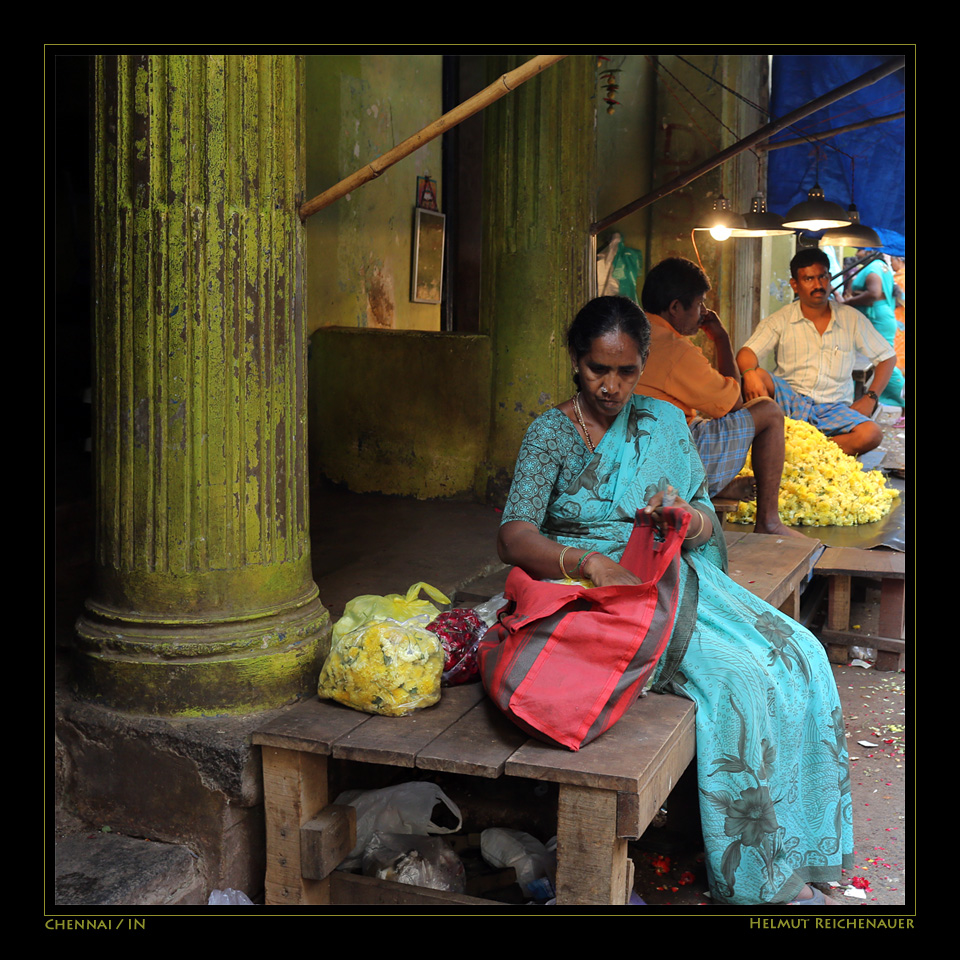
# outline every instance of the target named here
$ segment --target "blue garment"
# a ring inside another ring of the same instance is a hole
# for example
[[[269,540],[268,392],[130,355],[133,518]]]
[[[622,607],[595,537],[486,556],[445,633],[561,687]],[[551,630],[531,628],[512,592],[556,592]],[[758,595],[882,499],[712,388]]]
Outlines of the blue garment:
[[[860,413],[845,403],[818,403],[794,390],[788,382],[776,375],[772,375],[775,390],[774,399],[783,411],[785,416],[795,420],[801,420],[814,426],[827,436],[833,436],[851,432],[860,423],[869,422],[870,418]]]
[[[756,428],[752,415],[745,406],[722,417],[709,420],[695,419],[689,427],[709,481],[709,497],[715,497],[735,478],[743,467],[753,442]]]
[[[618,561],[627,543],[635,514],[657,490],[672,484],[680,497],[714,519],[714,535],[704,546],[683,551],[680,603],[673,635],[656,673],[654,690],[672,692],[695,700],[701,817],[711,893],[718,902],[737,904],[784,903],[795,898],[805,882],[840,880],[842,867],[852,866],[852,813],[843,720],[831,669],[819,641],[793,621],[725,576],[725,542],[707,497],[705,475],[681,410],[669,403],[635,395],[591,454],[570,419],[554,408],[531,423],[521,448],[502,522],[519,520],[535,524],[545,536],[571,546],[600,551]]]
[[[895,336],[897,329],[897,322],[895,313],[896,303],[893,292],[894,280],[892,273],[881,260],[874,260],[858,272],[854,277],[851,284],[851,292],[857,294],[866,291],[867,277],[874,274],[880,277],[883,297],[870,305],[856,306],[870,321],[875,328],[891,346],[895,346]],[[904,406],[903,394],[905,379],[901,370],[897,367],[892,374],[887,386],[880,396],[880,402],[894,406]]]

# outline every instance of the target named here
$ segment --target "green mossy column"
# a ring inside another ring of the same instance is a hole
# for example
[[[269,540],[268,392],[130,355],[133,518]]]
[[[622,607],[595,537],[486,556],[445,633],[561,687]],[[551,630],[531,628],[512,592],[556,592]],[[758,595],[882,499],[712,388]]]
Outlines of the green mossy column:
[[[93,93],[95,240],[95,461],[97,497],[97,588],[78,624],[77,674],[81,693],[122,709],[145,714],[188,716],[249,712],[273,707],[313,691],[330,622],[311,575],[308,508],[303,229],[295,212],[303,185],[302,59],[294,56],[195,56],[96,57]]]
[[[488,462],[478,479],[478,492],[491,502],[504,502],[522,437],[534,417],[572,395],[571,365],[565,347],[565,329],[588,297],[589,285],[588,229],[592,219],[595,194],[596,147],[595,142],[596,58],[582,55],[567,57],[485,111],[484,204],[485,215],[481,323],[493,341],[493,377],[491,429]],[[492,57],[492,71],[499,75],[520,64],[522,57]]]

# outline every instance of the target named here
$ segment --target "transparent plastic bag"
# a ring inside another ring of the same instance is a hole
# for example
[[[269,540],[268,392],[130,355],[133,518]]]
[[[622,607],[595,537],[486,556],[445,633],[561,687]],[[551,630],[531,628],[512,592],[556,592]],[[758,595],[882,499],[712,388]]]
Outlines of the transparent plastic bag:
[[[556,871],[556,845],[554,839],[548,847],[531,835],[521,831],[503,828],[491,828],[481,832],[481,855],[489,865],[500,868],[511,867],[515,869],[518,883],[527,896],[537,896],[544,887],[538,882],[546,878],[552,882]]]
[[[486,633],[487,627],[483,620],[471,609],[457,609],[441,613],[427,626],[428,630],[435,633],[442,643],[445,658],[441,682],[445,687],[479,680],[479,667],[476,656],[476,651],[482,636]]]
[[[340,869],[352,870],[360,867],[362,854],[374,833],[388,833],[420,836],[454,833],[462,827],[462,817],[459,808],[437,785],[427,781],[414,781],[380,789],[364,791],[356,790],[345,791],[336,798],[336,804],[350,804],[356,808],[356,828],[357,844],[341,865]],[[448,820],[453,826],[446,826],[435,821],[435,817]],[[438,812],[437,807],[445,808]]]
[[[364,851],[362,859],[362,873],[366,876],[456,893],[464,893],[466,889],[466,876],[463,863],[447,842],[438,837],[427,837],[377,832],[372,836]]]
[[[415,621],[371,620],[333,640],[318,681],[318,695],[364,712],[388,716],[403,716],[436,703],[440,698],[440,685],[444,659],[443,647],[437,636]]]
[[[497,622],[499,613],[509,602],[506,598],[503,591],[488,600],[474,607],[473,611],[477,614],[488,628]]]
[[[208,905],[229,906],[254,906],[253,902],[241,891],[236,890],[232,888],[226,888],[222,890],[218,889],[211,891],[208,900]]]

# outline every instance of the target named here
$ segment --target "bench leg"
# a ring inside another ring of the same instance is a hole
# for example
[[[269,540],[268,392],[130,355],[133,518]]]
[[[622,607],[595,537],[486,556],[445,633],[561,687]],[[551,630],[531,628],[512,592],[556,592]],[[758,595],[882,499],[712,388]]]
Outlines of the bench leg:
[[[830,577],[829,582],[828,607],[826,625],[827,629],[837,631],[845,631],[849,629],[849,624],[851,600],[851,576],[838,574]]]
[[[627,854],[627,840],[617,837],[618,792],[561,784],[559,799],[557,846],[557,905],[623,905],[628,902],[633,880],[633,865]]]
[[[265,905],[329,904],[329,879],[311,880],[301,877],[301,827],[313,819],[327,804],[327,758],[319,755],[263,746],[262,753],[266,826],[267,866],[265,882]]]

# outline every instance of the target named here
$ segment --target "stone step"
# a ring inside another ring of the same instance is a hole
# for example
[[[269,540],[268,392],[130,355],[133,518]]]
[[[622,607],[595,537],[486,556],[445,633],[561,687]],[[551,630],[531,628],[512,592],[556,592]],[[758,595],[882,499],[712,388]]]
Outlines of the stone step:
[[[203,888],[198,858],[185,846],[161,843],[114,834],[94,833],[58,839],[55,850],[55,901],[58,906],[89,905],[189,905],[206,903],[207,893]]]

